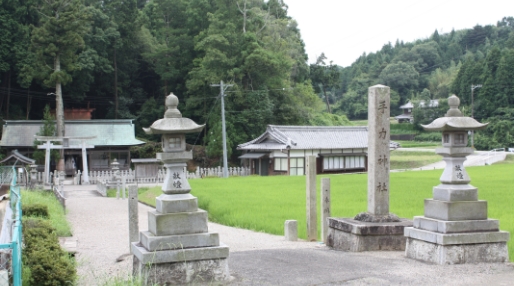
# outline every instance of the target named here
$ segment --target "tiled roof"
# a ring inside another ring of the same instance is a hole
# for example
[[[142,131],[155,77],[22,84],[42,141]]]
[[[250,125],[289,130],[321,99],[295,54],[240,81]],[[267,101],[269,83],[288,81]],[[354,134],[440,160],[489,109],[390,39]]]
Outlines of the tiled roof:
[[[405,104],[399,107],[401,109],[410,109],[408,108],[412,109],[414,107],[412,103],[410,101]]]
[[[366,126],[349,127],[347,126],[288,126],[268,125],[267,129],[265,133],[253,140],[238,146],[238,150],[275,150],[286,149],[288,144],[292,150],[297,149],[301,150],[318,149],[332,149],[355,148],[367,148],[368,142],[368,134]]]
[[[134,126],[131,119],[124,119],[120,120],[69,120],[65,121],[65,133],[66,137],[82,137],[95,136],[97,137],[86,141],[88,145],[103,146],[131,146],[145,143],[135,138]],[[7,120],[3,126],[2,139],[0,142],[0,146],[19,147],[33,147],[34,137],[39,131],[44,122],[40,120]],[[73,145],[80,143],[75,140],[70,140],[70,144]]]
[[[402,114],[394,117],[397,119],[411,119],[414,117],[411,115],[406,114]]]

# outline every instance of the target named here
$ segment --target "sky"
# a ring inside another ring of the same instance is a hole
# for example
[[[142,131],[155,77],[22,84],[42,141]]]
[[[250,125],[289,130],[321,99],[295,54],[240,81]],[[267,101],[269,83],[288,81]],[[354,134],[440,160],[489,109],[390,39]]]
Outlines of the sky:
[[[429,1],[395,0],[283,0],[289,6],[288,15],[297,21],[309,58],[309,63],[313,63],[320,54],[324,52],[328,60],[340,66],[349,66],[360,56],[364,53],[376,52],[381,49],[384,44],[390,42],[394,45],[397,39],[409,42],[430,37],[436,29],[440,35],[456,30],[471,28],[478,24],[482,26],[493,24],[507,16],[514,16],[514,0],[489,0],[485,1],[467,0],[433,0]]]

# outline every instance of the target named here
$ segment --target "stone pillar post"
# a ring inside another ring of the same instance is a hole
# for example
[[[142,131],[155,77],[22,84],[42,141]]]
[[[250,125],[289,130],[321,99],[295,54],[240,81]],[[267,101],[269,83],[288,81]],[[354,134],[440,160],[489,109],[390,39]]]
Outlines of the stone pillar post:
[[[306,171],[307,169],[306,178],[306,202],[307,224],[307,241],[317,241],[317,216],[316,193],[316,156],[308,156],[307,158]]]
[[[88,185],[90,183],[89,180],[88,166],[87,159],[87,152],[85,142],[83,139],[82,144],[82,155],[83,173],[83,179],[82,184]]]
[[[128,185],[128,203],[129,213],[128,211],[129,219],[129,249],[131,247],[132,242],[139,242],[139,237],[138,214],[138,190],[137,185]],[[132,248],[131,251],[132,254]]]
[[[330,192],[330,178],[322,178],[321,181],[320,197],[321,203],[321,238],[324,243],[326,243],[326,239],[328,232],[328,219],[331,215]]]
[[[46,184],[50,184],[50,180],[51,180],[49,173],[50,174],[49,168],[50,170],[50,141],[45,141],[47,142],[43,145],[46,147],[45,150],[45,168],[44,173],[45,171],[45,176],[44,183]]]
[[[335,249],[355,252],[364,251],[391,250],[405,250],[404,228],[412,225],[411,221],[399,218],[393,214],[389,213],[389,196],[390,186],[389,181],[390,135],[390,87],[380,85],[369,87],[368,94],[368,192],[367,211],[359,214],[353,218],[329,218],[329,232],[327,238],[327,245]]]
[[[368,101],[368,108],[369,112],[368,117],[368,212],[372,215],[384,216],[389,214],[389,164],[390,124],[389,120],[390,114],[390,90],[388,86],[377,85],[369,88]]]
[[[33,189],[37,182],[37,171],[36,169],[37,165],[30,165],[31,170],[30,171],[30,189]]]

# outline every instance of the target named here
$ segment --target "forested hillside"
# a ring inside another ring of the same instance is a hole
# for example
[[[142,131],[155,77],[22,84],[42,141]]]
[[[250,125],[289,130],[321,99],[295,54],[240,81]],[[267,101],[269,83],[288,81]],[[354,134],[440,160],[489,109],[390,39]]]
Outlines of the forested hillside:
[[[399,112],[398,106],[410,100],[429,98],[445,98],[453,92],[461,98],[465,112],[469,115],[471,84],[483,86],[474,91],[475,118],[497,120],[502,132],[512,129],[514,74],[514,21],[512,17],[504,18],[494,26],[476,27],[440,35],[436,32],[429,38],[410,43],[385,44],[381,50],[361,57],[349,67],[338,67],[321,55],[314,64],[308,64],[305,47],[295,20],[288,16],[286,3],[282,0],[56,0],[5,0],[0,2],[0,115],[2,119],[42,119],[45,104],[54,109],[61,96],[64,108],[95,108],[93,118],[135,118],[137,136],[145,137],[141,129],[164,115],[164,96],[173,91],[179,98],[182,114],[200,123],[207,123],[207,129],[198,137],[187,138],[189,143],[205,144],[211,156],[221,151],[220,89],[210,85],[222,82],[232,85],[226,90],[227,129],[229,150],[261,134],[267,124],[314,125],[349,125],[348,119],[365,119],[367,115],[367,88],[378,83],[392,87],[392,116]]]
[[[367,115],[367,102],[366,93],[368,87],[377,84],[384,84],[391,87],[391,116],[400,114],[398,107],[410,100],[415,103],[421,100],[444,99],[453,93],[460,97],[463,113],[484,122],[491,122],[490,128],[478,134],[475,144],[478,148],[485,149],[500,147],[514,146],[514,58],[514,17],[505,17],[494,26],[476,26],[470,29],[455,31],[440,35],[437,30],[427,39],[421,39],[413,43],[405,43],[398,40],[394,45],[387,42],[380,51],[368,55],[364,54],[349,67],[342,68],[340,86],[335,87],[329,97],[335,112],[347,115],[351,119],[365,119]],[[416,123],[428,123],[436,117],[444,115],[444,107],[434,112],[424,113],[430,116],[415,118]],[[473,114],[470,108],[473,100]],[[474,88],[472,98],[472,85]]]

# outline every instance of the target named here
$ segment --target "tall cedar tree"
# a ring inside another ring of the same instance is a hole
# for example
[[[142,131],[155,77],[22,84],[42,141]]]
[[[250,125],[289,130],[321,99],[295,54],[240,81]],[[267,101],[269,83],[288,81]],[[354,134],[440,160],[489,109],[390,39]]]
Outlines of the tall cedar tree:
[[[32,36],[32,48],[37,56],[37,77],[41,78],[46,86],[55,86],[56,106],[57,136],[64,136],[64,119],[62,86],[72,81],[71,72],[77,69],[77,64],[78,52],[84,45],[83,37],[89,30],[89,15],[84,7],[79,0],[48,0],[40,2],[39,10],[41,17],[39,26],[34,28]]]

